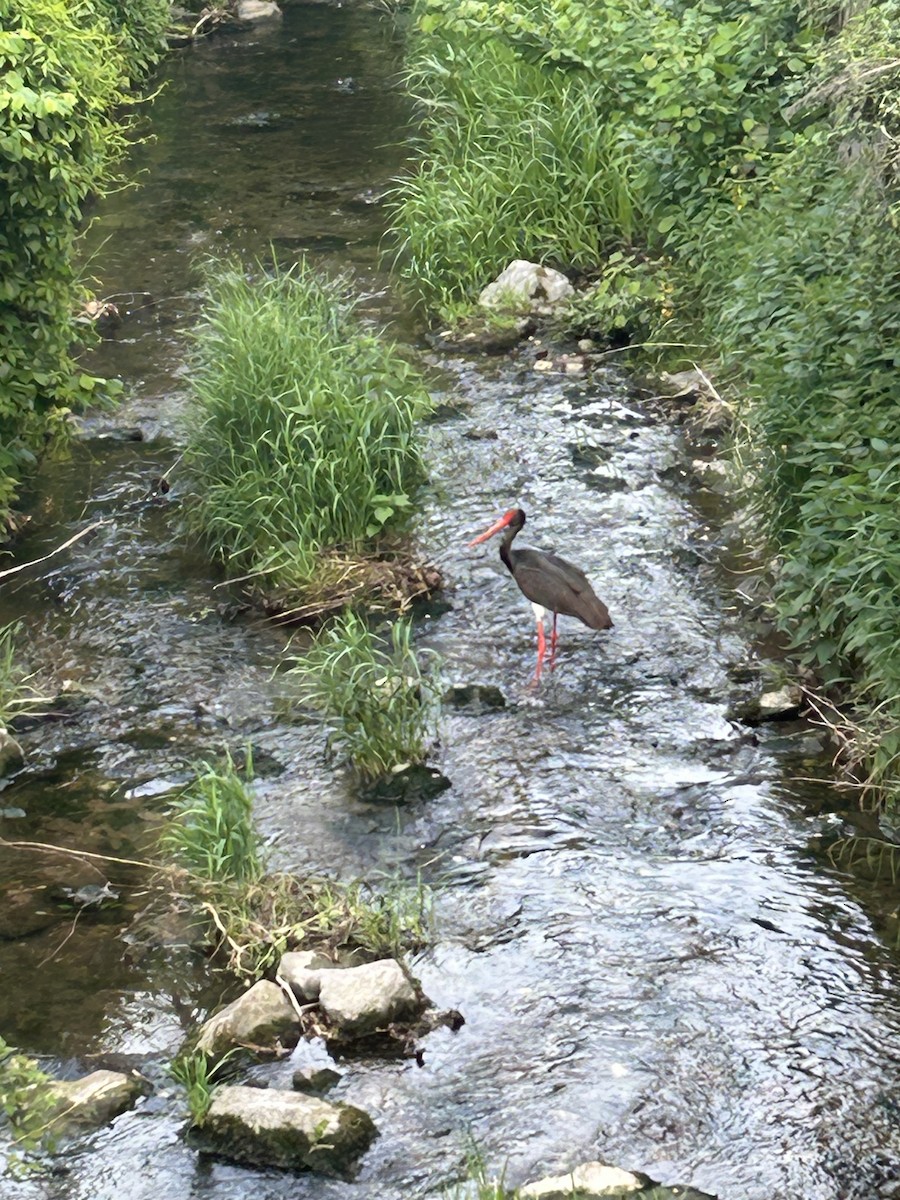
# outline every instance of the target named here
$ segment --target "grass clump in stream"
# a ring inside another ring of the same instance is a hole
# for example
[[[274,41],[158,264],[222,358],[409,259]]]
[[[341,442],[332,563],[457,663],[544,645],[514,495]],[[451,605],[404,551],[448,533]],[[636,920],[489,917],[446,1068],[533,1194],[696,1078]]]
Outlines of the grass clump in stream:
[[[397,957],[426,943],[430,925],[430,894],[420,881],[334,881],[317,876],[302,878],[287,871],[268,871],[260,839],[252,818],[251,762],[241,774],[228,753],[220,766],[201,762],[194,779],[175,802],[170,820],[160,835],[160,846],[166,857],[174,857],[181,870],[171,878],[183,902],[202,911],[208,920],[210,943],[223,954],[229,969],[240,977],[251,981],[275,969],[285,951],[312,948],[333,954],[355,951],[365,960],[389,956]],[[181,1080],[189,1090],[203,1083],[186,1077]]]
[[[20,627],[14,623],[0,629],[0,730],[6,730],[15,717],[33,710],[45,702],[43,698],[39,697],[29,683],[31,676],[20,661],[17,643]]]
[[[389,641],[375,633],[366,621],[353,612],[347,612],[321,632],[313,646],[296,660],[288,673],[298,682],[300,701],[320,709],[331,723],[330,748],[347,758],[363,782],[371,782],[401,768],[423,763],[435,722],[438,686],[435,663],[424,670],[411,643],[412,629],[409,620],[399,619],[392,624]]]
[[[220,882],[256,882],[263,871],[259,842],[252,820],[252,795],[249,785],[253,774],[251,757],[248,752],[246,771],[242,778],[227,751],[225,762],[220,768],[204,761],[197,767],[195,777],[174,804],[170,820],[161,837],[161,847],[193,875],[205,881]]]
[[[249,577],[263,594],[310,598],[329,590],[328,576],[338,574],[348,588],[347,559],[362,563],[404,527],[424,471],[416,439],[416,421],[429,410],[430,400],[420,377],[388,341],[367,330],[355,314],[344,281],[324,279],[302,260],[290,269],[274,268],[251,279],[236,263],[216,264],[208,270],[206,314],[197,332],[185,463],[191,482],[186,522],[233,576]]]

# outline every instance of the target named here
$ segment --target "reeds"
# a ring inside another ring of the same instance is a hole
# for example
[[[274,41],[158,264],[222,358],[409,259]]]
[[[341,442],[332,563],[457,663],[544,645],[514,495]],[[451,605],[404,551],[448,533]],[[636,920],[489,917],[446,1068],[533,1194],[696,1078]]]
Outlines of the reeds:
[[[397,185],[392,218],[398,268],[427,307],[452,315],[460,300],[470,299],[513,258],[531,258],[573,268],[595,268],[606,250],[629,244],[640,221],[631,167],[632,149],[615,120],[600,112],[601,88],[586,72],[547,72],[521,57],[499,39],[481,41],[456,39],[451,47],[428,39],[407,73],[408,87],[422,104],[424,132],[422,153],[415,171]]]
[[[402,527],[411,510],[413,493],[425,474],[415,438],[415,422],[431,404],[420,377],[388,341],[365,329],[355,315],[342,282],[324,279],[302,260],[289,270],[276,268],[251,278],[235,263],[215,264],[208,269],[205,319],[197,332],[185,458],[191,488],[185,507],[187,527],[226,565],[231,576],[252,577],[265,593],[309,593],[323,557],[370,550],[385,532]]]
[[[160,846],[193,875],[204,881],[219,883],[253,883],[259,879],[263,871],[259,841],[252,819],[252,796],[249,785],[253,772],[249,757],[244,777],[239,774],[228,752],[221,767],[204,762],[197,765],[195,777],[173,805],[172,817],[160,837]]]
[[[296,658],[288,673],[297,681],[300,702],[319,708],[331,723],[330,748],[350,761],[361,780],[371,782],[401,767],[423,762],[435,718],[437,687],[435,668],[423,669],[411,643],[411,624],[402,618],[392,624],[389,640],[378,636],[362,618],[349,611],[321,632],[315,644],[301,657]]]

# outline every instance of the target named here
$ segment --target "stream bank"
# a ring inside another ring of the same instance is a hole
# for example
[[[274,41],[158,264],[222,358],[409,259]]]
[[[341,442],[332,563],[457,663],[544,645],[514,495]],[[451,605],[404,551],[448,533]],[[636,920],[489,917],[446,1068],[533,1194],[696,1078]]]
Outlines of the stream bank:
[[[898,1064],[897,960],[875,934],[866,907],[878,885],[849,884],[810,850],[835,802],[822,750],[804,726],[741,727],[726,716],[737,676],[759,669],[753,645],[716,572],[717,522],[699,511],[677,431],[635,402],[626,376],[608,367],[585,379],[537,378],[527,359],[435,354],[414,341],[440,407],[427,435],[431,479],[416,532],[423,554],[436,559],[448,582],[443,605],[420,617],[419,640],[442,655],[447,687],[498,687],[506,705],[487,712],[447,708],[435,762],[453,786],[435,799],[398,808],[364,802],[324,760],[320,724],[285,718],[275,666],[287,634],[235,610],[216,576],[177,536],[177,488],[164,504],[149,501],[146,486],[176,459],[184,328],[193,316],[191,260],[199,245],[257,252],[273,239],[286,256],[304,250],[325,267],[351,266],[373,315],[407,329],[375,267],[383,214],[372,202],[402,165],[409,112],[394,79],[397,47],[372,12],[295,4],[277,31],[197,48],[168,66],[170,86],[156,104],[157,141],[136,151],[135,168],[150,167],[143,189],[110,198],[99,223],[105,290],[151,292],[98,361],[128,381],[129,405],[114,419],[96,417],[68,463],[48,465],[39,483],[23,561],[57,545],[88,518],[109,518],[95,538],[3,591],[3,619],[22,619],[32,666],[81,696],[65,718],[23,731],[28,763],[4,792],[6,836],[141,857],[190,761],[250,741],[259,773],[256,816],[279,868],[341,876],[421,878],[435,889],[436,939],[413,967],[436,1006],[461,1010],[466,1026],[428,1035],[423,1066],[371,1056],[344,1060],[336,1098],[371,1112],[381,1130],[355,1183],[263,1172],[198,1158],[180,1139],[184,1100],[165,1074],[189,1027],[228,998],[228,986],[181,945],[131,946],[130,913],[142,905],[143,880],[115,863],[107,873],[123,905],[78,917],[55,907],[53,924],[0,944],[0,1032],[69,1076],[114,1059],[141,1066],[155,1094],[67,1156],[64,1177],[3,1185],[22,1198],[168,1200],[187,1196],[404,1200],[433,1193],[462,1175],[470,1137],[512,1185],[597,1157],[733,1200],[866,1200],[887,1195],[900,1167],[900,1132],[892,1099]],[[513,502],[527,509],[534,541],[584,566],[617,623],[607,638],[564,623],[559,668],[539,693],[526,689],[534,655],[531,615],[491,549],[467,550],[465,543]],[[95,870],[3,849],[3,878],[25,891],[98,880]],[[253,1080],[287,1088],[295,1070],[328,1065],[321,1046],[303,1042],[290,1059],[253,1068]],[[137,422],[146,441],[125,443],[101,435]]]

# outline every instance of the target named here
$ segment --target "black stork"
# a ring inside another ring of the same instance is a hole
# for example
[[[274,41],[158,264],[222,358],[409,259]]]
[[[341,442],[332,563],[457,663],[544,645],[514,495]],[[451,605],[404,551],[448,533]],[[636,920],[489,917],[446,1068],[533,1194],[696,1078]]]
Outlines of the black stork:
[[[550,667],[554,668],[557,639],[557,619],[559,614],[575,617],[591,629],[606,630],[613,626],[608,609],[596,595],[586,575],[577,567],[557,555],[533,549],[512,549],[512,543],[525,524],[527,515],[520,507],[508,511],[487,530],[469,543],[470,547],[484,542],[502,530],[507,530],[500,544],[500,557],[524,595],[531,602],[537,623],[538,653],[534,682],[539,682],[546,650],[544,618],[546,612],[553,612]]]

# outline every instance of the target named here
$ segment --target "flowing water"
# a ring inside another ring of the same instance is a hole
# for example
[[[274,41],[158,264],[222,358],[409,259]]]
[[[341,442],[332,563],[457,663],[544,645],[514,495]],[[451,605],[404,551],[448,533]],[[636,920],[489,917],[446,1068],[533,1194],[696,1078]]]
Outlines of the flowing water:
[[[289,257],[306,250],[327,267],[351,268],[371,310],[404,326],[377,266],[382,192],[403,163],[410,112],[395,79],[399,51],[383,18],[361,8],[289,5],[283,25],[173,55],[152,118],[155,139],[133,153],[143,184],[98,206],[92,270],[129,315],[94,364],[125,379],[127,402],[118,415],[93,417],[71,460],[47,465],[35,490],[32,527],[16,550],[21,562],[45,554],[88,523],[103,522],[70,550],[5,582],[0,620],[21,619],[31,663],[70,699],[24,735],[28,765],[3,792],[0,832],[9,839],[66,845],[126,859],[147,853],[170,791],[196,759],[251,742],[260,773],[257,815],[275,865],[347,877],[421,874],[436,890],[437,941],[413,965],[436,1004],[461,1010],[466,1025],[426,1037],[423,1060],[347,1060],[336,1096],[370,1110],[381,1132],[354,1183],[250,1170],[200,1158],[180,1141],[185,1109],[164,1067],[228,986],[184,947],[136,943],[128,925],[146,898],[134,868],[19,848],[0,851],[5,916],[0,944],[0,1033],[70,1077],[101,1063],[138,1065],[156,1084],[147,1101],[68,1153],[54,1179],[0,1182],[3,1198],[182,1200],[186,1197],[409,1200],[458,1177],[471,1140],[512,1185],[597,1157],[736,1200],[871,1200],[900,1194],[898,961],[872,928],[879,892],[826,868],[811,850],[837,804],[813,733],[799,725],[750,730],[726,719],[736,679],[755,658],[751,634],[714,567],[717,535],[688,486],[678,433],[630,399],[626,379],[610,370],[583,380],[537,377],[525,359],[442,359],[417,346],[442,407],[427,436],[432,479],[416,532],[420,547],[446,573],[446,605],[420,620],[420,640],[440,652],[447,683],[497,685],[507,700],[497,711],[447,710],[434,760],[453,782],[441,796],[399,808],[363,803],[323,760],[320,725],[283,716],[275,667],[285,635],[236,609],[206,563],[186,551],[177,534],[177,502],[158,503],[151,483],[176,460],[187,328],[196,310],[197,256],[231,250]],[[537,692],[526,688],[534,648],[530,612],[489,545],[468,551],[464,543],[514,502],[531,514],[521,541],[558,550],[586,568],[617,622],[607,636],[563,620],[559,669]],[[302,1042],[290,1061],[256,1068],[256,1077],[287,1087],[294,1068],[326,1059],[322,1048]],[[109,880],[120,901],[73,914],[72,889]],[[147,440],[125,441],[116,432],[133,425]]]

